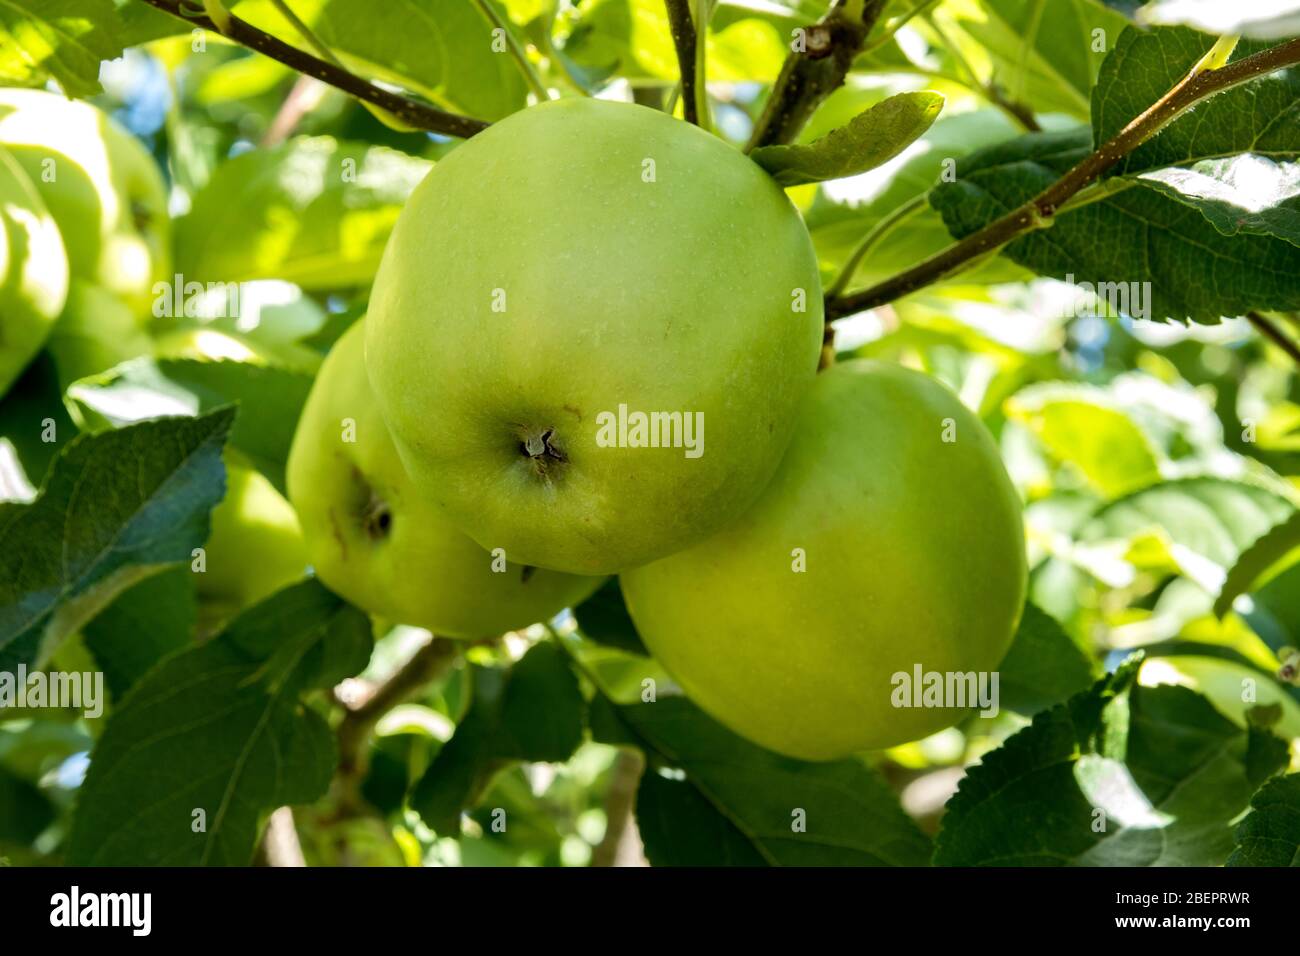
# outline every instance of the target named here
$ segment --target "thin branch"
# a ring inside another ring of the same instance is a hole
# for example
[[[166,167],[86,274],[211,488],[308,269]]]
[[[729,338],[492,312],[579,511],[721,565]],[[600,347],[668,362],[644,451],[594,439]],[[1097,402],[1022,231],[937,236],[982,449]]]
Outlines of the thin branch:
[[[760,146],[790,143],[795,139],[815,110],[832,92],[843,84],[854,60],[863,48],[869,34],[883,12],[887,0],[837,0],[823,18],[806,29],[802,49],[791,53],[785,62],[744,152],[749,152]]]
[[[299,72],[313,77],[387,111],[404,123],[414,128],[467,139],[490,125],[480,120],[444,111],[381,88],[333,64],[315,57],[256,28],[236,17],[230,16],[228,29],[223,31],[207,16],[194,12],[181,0],[140,0],[147,4],[191,24],[216,33],[290,67]]]
[[[631,860],[640,856],[640,851],[630,845],[636,834],[634,815],[636,793],[645,767],[645,759],[639,751],[621,748],[612,767],[610,784],[605,799],[606,830],[601,842],[594,848],[590,862],[591,867],[631,866]]]
[[[995,252],[1021,236],[1050,226],[1063,205],[1078,193],[1192,107],[1212,95],[1300,62],[1300,39],[1295,39],[1214,70],[1193,70],[1158,101],[1036,197],[965,238],[898,275],[860,292],[828,299],[826,306],[827,321],[883,305],[949,276],[976,257]]]
[[[1300,345],[1285,334],[1273,321],[1256,311],[1248,312],[1246,317],[1255,328],[1265,337],[1274,343],[1298,365],[1300,365]]]
[[[435,636],[415,653],[397,672],[345,715],[337,730],[339,758],[338,774],[345,779],[358,779],[365,771],[365,749],[375,726],[386,713],[432,682],[446,675],[454,665],[467,643]]]
[[[983,81],[955,42],[934,17],[927,12],[923,18],[965,76],[964,85],[1001,110],[1028,132],[1038,132],[1042,129],[1029,107],[1008,97],[993,80]]]
[[[549,92],[527,55],[526,51],[515,35],[510,25],[502,20],[498,13],[487,0],[473,0],[476,7],[494,30],[500,30],[505,39],[509,51],[526,83],[539,102],[546,102],[550,97]]]
[[[690,10],[692,0],[665,0],[666,11],[679,65],[680,84],[685,119],[692,124],[701,125],[698,99],[696,95],[696,48],[698,40]]]

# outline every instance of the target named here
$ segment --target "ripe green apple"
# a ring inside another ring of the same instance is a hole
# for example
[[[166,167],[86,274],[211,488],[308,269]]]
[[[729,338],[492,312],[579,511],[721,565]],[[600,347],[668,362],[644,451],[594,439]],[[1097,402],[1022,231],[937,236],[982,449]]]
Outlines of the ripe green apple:
[[[571,99],[546,103],[514,114],[453,150],[413,191],[388,243],[373,289],[367,326],[366,364],[386,421],[413,480],[477,543],[528,564],[584,574],[615,572],[668,554],[705,537],[749,506],[774,472],[792,432],[797,404],[815,378],[823,321],[818,269],[810,238],[795,208],[766,172],[719,139],[656,110],[600,100]],[[675,414],[651,431],[637,426],[641,416]]]
[[[226,494],[211,514],[211,532],[205,545],[204,572],[197,575],[196,592],[207,602],[222,607],[225,616],[252,605],[304,576],[308,565],[307,553],[296,512],[274,485],[235,451],[228,449],[223,456],[226,464]]]
[[[65,307],[54,326],[46,344],[55,361],[60,383],[64,389],[78,379],[107,370],[125,361],[151,353],[154,344],[142,327],[137,316],[123,300],[101,286],[75,279],[70,284]]]
[[[68,263],[59,230],[36,189],[23,169],[4,148],[0,146],[0,397],[4,394],[39,350],[64,306],[68,290]]]
[[[450,524],[409,481],[378,408],[364,368],[364,328],[358,321],[337,342],[325,360],[305,406],[291,448],[287,474],[290,499],[298,510],[313,565],[320,580],[360,607],[397,622],[421,626],[447,636],[474,637],[495,635],[543,620],[592,594],[602,580],[525,567],[503,555],[491,555]]]
[[[1012,641],[1025,598],[1027,572],[1020,503],[990,435],[947,389],[920,373],[875,361],[853,361],[820,375],[802,409],[794,439],[775,477],[752,509],[722,532],[684,552],[623,574],[621,583],[631,616],[647,646],[696,703],[734,731],[773,750],[802,759],[829,759],[918,739],[955,722],[965,712],[953,707],[895,707],[896,674],[993,671]]]
[[[149,315],[154,283],[170,277],[170,224],[167,212],[167,193],[157,163],[141,143],[94,106],[53,93],[27,89],[0,89],[0,143],[8,147],[36,186],[61,231],[72,277],[101,285],[124,299],[135,315]]]

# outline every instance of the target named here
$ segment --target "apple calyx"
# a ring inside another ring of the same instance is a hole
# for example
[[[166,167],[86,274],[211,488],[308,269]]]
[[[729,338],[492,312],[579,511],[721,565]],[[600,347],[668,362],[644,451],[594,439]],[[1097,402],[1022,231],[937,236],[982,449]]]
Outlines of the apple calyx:
[[[373,540],[379,540],[386,537],[390,534],[392,526],[392,514],[387,501],[379,497],[377,493],[372,488],[370,500],[365,507],[362,516],[362,525],[368,536]]]
[[[552,444],[554,429],[549,427],[541,431],[526,435],[521,443],[520,449],[522,453],[532,461],[540,473],[545,474],[551,461],[564,463],[568,459],[559,448]]]

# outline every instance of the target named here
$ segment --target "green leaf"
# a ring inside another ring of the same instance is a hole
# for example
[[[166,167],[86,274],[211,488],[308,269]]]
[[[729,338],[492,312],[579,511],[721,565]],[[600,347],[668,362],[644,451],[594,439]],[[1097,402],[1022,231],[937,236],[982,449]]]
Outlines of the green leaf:
[[[1002,253],[1015,262],[1042,275],[1069,281],[1115,284],[1131,303],[1128,313],[1135,317],[1216,323],[1224,316],[1238,316],[1254,309],[1285,310],[1300,308],[1300,248],[1281,239],[1244,233],[1226,238],[1198,211],[1139,179],[1130,187],[1058,215],[1052,227],[1016,239]],[[976,153],[959,164],[957,182],[941,184],[930,196],[954,237],[962,239],[1042,192],[1092,150],[1092,137],[1085,127],[1058,132],[1032,134]]]
[[[499,119],[525,105],[527,89],[511,56],[495,51],[490,25],[473,4],[464,0],[390,0],[377,4],[369,0],[293,0],[292,9],[353,72],[415,91],[441,107],[488,120]],[[241,18],[296,45],[306,44],[267,0],[245,0],[236,11]]]
[[[1221,715],[1209,702],[1186,688],[1171,686],[1151,688],[1134,686],[1138,656],[1085,692],[1045,712],[970,770],[949,803],[936,846],[935,865],[978,866],[1077,865],[1219,865],[1233,844],[1231,822],[1245,808],[1253,790],[1247,765],[1249,734]]]
[[[1300,774],[1289,774],[1269,781],[1251,798],[1251,812],[1236,830],[1236,847],[1226,862],[1226,866],[1275,867],[1300,867]]]
[[[617,579],[611,578],[600,587],[593,595],[573,609],[573,613],[583,636],[591,641],[630,653],[649,656],[626,607]]]
[[[1083,542],[1126,541],[1130,554],[1163,568],[1179,571],[1211,595],[1219,593],[1228,572],[1245,549],[1296,510],[1289,500],[1277,492],[1261,486],[1211,477],[1197,477],[1164,482],[1104,505],[1078,536]]]
[[[1294,123],[1277,121],[1300,108],[1300,70],[1286,69],[1218,93],[1163,128],[1160,134],[1130,153],[1108,172],[1108,176],[1132,175],[1250,152],[1277,161],[1300,157],[1300,131]],[[1163,28],[1147,31],[1129,27],[1121,34],[1115,48],[1103,66],[1092,99],[1092,130],[1097,144],[1109,140],[1180,82],[1214,45],[1214,38],[1183,28]],[[1246,41],[1238,45],[1229,62],[1235,62],[1268,48],[1268,44]]]
[[[1011,647],[998,669],[1000,675],[999,690],[1001,704],[1014,711],[1031,715],[1070,697],[1088,687],[1094,679],[1093,666],[1087,654],[1065,631],[1057,621],[1030,602],[1025,608]]]
[[[859,114],[847,124],[806,145],[778,145],[761,147],[751,152],[751,158],[771,174],[781,186],[791,186],[853,176],[875,168],[894,158],[929,129],[942,109],[944,101],[941,95],[929,92],[899,93]]]
[[[647,859],[655,866],[767,866],[768,862],[742,830],[716,809],[694,785],[687,781],[672,779],[652,770],[641,775],[636,800],[637,823]]]
[[[250,362],[141,358],[69,387],[67,400],[83,428],[119,427],[132,421],[162,415],[203,414],[221,406],[236,404],[239,410],[230,432],[229,445],[238,450],[284,494],[286,461],[301,411],[314,379],[305,372]]]
[[[1300,3],[1295,0],[1272,0],[1268,3],[1233,3],[1222,0],[1152,0],[1144,5],[1138,0],[1117,0],[1132,6],[1141,6],[1136,12],[1139,22],[1147,24],[1185,24],[1215,35],[1242,35],[1265,39],[1276,39],[1300,35]]]
[[[202,417],[162,419],[95,436],[80,436],[67,446],[55,462],[37,500],[30,505],[0,504],[0,666],[42,662],[64,636],[76,630],[129,586],[172,563],[187,561],[208,536],[210,510],[224,495],[224,470],[220,454],[234,415],[233,409],[222,409]]]
[[[1101,8],[1094,0],[987,0],[977,5],[957,6],[950,16],[977,42],[993,65],[992,80],[1011,101],[1027,104],[1036,112],[1061,112],[1081,118],[1088,116],[1089,95],[1109,48],[1110,38],[1117,36],[1125,26],[1124,18]]]
[[[1189,168],[1173,167],[1141,174],[1142,180],[1161,193],[1197,209],[1223,236],[1234,236],[1242,233],[1277,237],[1300,246],[1300,163],[1276,163],[1268,158],[1249,153],[1224,159],[1199,162]]]
[[[1214,613],[1220,617],[1226,614],[1237,597],[1267,583],[1284,569],[1300,562],[1300,511],[1296,511],[1257,539],[1241,553],[1229,572],[1214,604]]]
[[[564,55],[585,71],[603,75],[615,70],[623,77],[677,81],[678,63],[662,0],[593,0],[578,7],[578,15],[563,46]],[[710,82],[771,81],[779,71],[787,51],[785,44],[789,28],[775,25],[788,19],[778,15],[766,16],[771,10],[746,8],[725,16],[721,10],[706,38],[706,57]]]
[[[275,807],[312,802],[324,794],[337,760],[333,736],[324,720],[299,700],[298,693],[330,675],[320,668],[330,645],[358,646],[369,643],[370,626],[367,617],[311,581],[289,588],[238,617],[223,634],[202,646],[170,656],[147,673],[116,710],[92,755],[91,766],[80,792],[67,855],[73,865],[247,865],[251,859],[262,820]],[[296,662],[287,671],[267,655],[283,645],[295,648]]]
[[[410,804],[430,827],[443,836],[459,835],[461,811],[475,804],[497,772],[514,761],[565,762],[581,744],[587,709],[567,657],[552,641],[536,644],[509,670],[471,665],[472,697],[469,711],[412,791]]]
[[[849,190],[850,183],[831,183],[819,189],[813,204],[805,216],[825,278],[836,277],[859,242],[889,218],[930,191],[938,182],[947,162],[979,148],[1015,136],[1015,128],[1002,112],[991,109],[940,117],[929,131],[888,167],[866,177],[873,183],[865,190]],[[952,243],[941,216],[922,202],[914,213],[902,218],[854,271],[849,288],[880,281],[914,265]],[[1028,274],[1000,256],[958,275],[956,282],[1012,281]],[[814,123],[827,111],[839,113],[841,100],[850,100],[854,114],[859,110],[851,90],[839,90],[828,99],[814,116]]]
[[[1114,498],[1158,482],[1161,476],[1160,464],[1151,442],[1141,428],[1110,400],[1103,390],[1087,386],[1045,383],[1024,389],[1007,401],[1006,410],[1009,417],[1019,421],[1038,437],[1052,457],[1076,466],[1094,489],[1107,498]]]
[[[98,79],[101,61],[118,58],[123,49],[120,37],[122,26],[113,0],[6,0],[0,7],[0,84],[19,86],[39,86],[53,78],[70,97],[84,97],[102,91]]]
[[[37,838],[55,819],[55,811],[47,797],[34,785],[0,768],[0,847],[10,844],[27,845]]]
[[[42,482],[58,452],[78,434],[65,406],[54,361],[47,351],[41,351],[0,401],[0,446],[7,444],[12,447],[17,474],[0,474],[0,500],[30,500]]]
[[[123,592],[107,607],[84,627],[83,634],[87,646],[104,675],[107,686],[115,699],[120,699],[140,677],[164,657],[187,646],[193,639],[197,610],[193,575],[188,567],[177,567],[147,578]]]
[[[857,760],[808,763],[777,755],[732,734],[683,697],[664,697],[652,703],[616,705],[600,694],[592,703],[592,737],[604,743],[640,746],[646,753],[651,769],[679,770],[697,794],[693,799],[651,784],[655,789],[649,809],[657,814],[642,824],[651,830],[647,848],[655,865],[691,865],[703,862],[696,839],[708,839],[727,859],[750,864],[756,857],[770,865],[925,865],[930,843],[900,808],[893,793],[873,771]],[[680,818],[663,814],[666,804],[684,812]],[[740,849],[735,833],[740,834],[751,851]],[[706,861],[717,866],[726,859],[716,858]]]
[[[324,137],[302,137],[276,148],[252,150],[224,162],[194,198],[191,210],[175,223],[176,269],[189,282],[237,281],[270,278],[293,282],[308,290],[331,290],[370,283],[391,229],[407,196],[429,168],[428,163],[385,148]]]

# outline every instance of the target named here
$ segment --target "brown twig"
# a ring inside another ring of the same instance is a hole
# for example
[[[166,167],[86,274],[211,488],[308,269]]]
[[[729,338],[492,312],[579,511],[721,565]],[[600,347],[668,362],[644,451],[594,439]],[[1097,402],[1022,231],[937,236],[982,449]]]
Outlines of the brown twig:
[[[1274,343],[1298,365],[1300,365],[1300,344],[1290,338],[1267,317],[1256,311],[1248,312],[1246,317],[1253,326],[1265,337]]]
[[[833,91],[843,84],[855,58],[861,52],[869,34],[884,10],[886,0],[836,0],[824,17],[806,29],[804,50],[791,53],[785,61],[764,109],[745,148],[746,153],[760,146],[790,143],[795,139],[815,110]]]
[[[447,674],[460,656],[465,643],[442,637],[434,637],[422,647],[392,676],[346,714],[337,730],[339,758],[338,774],[345,779],[356,779],[364,774],[366,745],[376,724],[389,711],[427,685]]]
[[[825,304],[828,321],[887,304],[956,272],[972,260],[998,250],[1019,237],[1051,225],[1056,213],[1064,203],[1195,105],[1217,93],[1300,62],[1300,39],[1295,39],[1216,69],[1193,70],[1164,96],[1035,198],[917,265],[870,288],[852,294],[830,298]]]
[[[619,751],[611,771],[611,780],[605,801],[606,831],[601,841],[593,850],[590,867],[629,866],[639,861],[642,852],[633,839],[636,835],[634,816],[636,794],[645,766],[645,759],[639,751],[625,748]]]
[[[268,34],[231,15],[227,29],[222,30],[208,17],[193,10],[181,0],[141,0],[147,4],[193,25],[212,31],[305,74],[344,91],[359,99],[380,107],[411,127],[457,137],[468,138],[485,129],[489,124],[484,121],[444,111],[381,88],[336,65],[315,57]]]
[[[690,0],[665,0],[666,11],[679,65],[681,96],[685,119],[692,124],[701,125],[696,94],[696,48],[698,39],[690,10]]]

